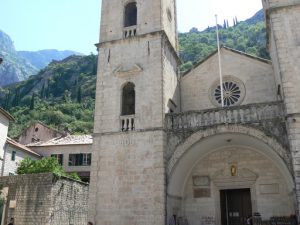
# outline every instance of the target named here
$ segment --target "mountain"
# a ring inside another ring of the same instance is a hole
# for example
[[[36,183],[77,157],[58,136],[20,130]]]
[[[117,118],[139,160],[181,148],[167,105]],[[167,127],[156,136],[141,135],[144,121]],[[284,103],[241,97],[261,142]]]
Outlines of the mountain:
[[[18,51],[18,54],[22,57],[26,59],[28,61],[34,66],[39,69],[43,69],[44,68],[53,60],[61,60],[68,57],[72,55],[83,55],[83,54],[73,51],[67,50],[63,51],[59,51],[54,49],[48,49],[50,50],[30,51]]]
[[[36,76],[32,76],[25,81],[10,85],[4,88],[0,89],[0,105],[6,109],[16,118],[16,122],[12,123],[9,130],[9,136],[15,137],[29,124],[33,121],[39,120],[52,127],[58,129],[61,127],[65,127],[73,133],[91,133],[93,128],[93,114],[95,98],[97,63],[97,56],[93,55],[87,56],[72,56],[60,61],[53,61],[45,68],[40,71]],[[232,48],[265,58],[269,57],[266,48],[266,29],[262,17],[256,15],[246,21],[237,23],[234,27],[224,27],[220,26],[220,31],[221,43],[226,45]],[[185,71],[192,68],[194,63],[202,60],[216,49],[216,35],[215,28],[210,28],[200,32],[194,28],[190,32],[179,34],[180,52],[180,56],[184,64],[181,69]]]
[[[77,52],[68,50],[64,51],[60,51],[52,49],[50,50],[43,50],[34,52],[26,51],[16,51],[14,44],[11,38],[7,34],[0,30],[0,57],[4,59],[4,60],[0,67],[0,87],[24,80],[28,78],[29,76],[37,74],[39,70],[45,68],[51,61],[56,60],[61,60],[72,55],[83,55]]]
[[[250,18],[244,21],[249,25],[253,25],[257,23],[262,22],[266,19],[265,18],[264,10],[262,9],[258,11],[255,15]]]
[[[11,125],[9,133],[10,137],[15,137],[27,126],[34,121],[42,121],[46,124],[57,129],[63,127],[74,133],[91,133],[93,126],[93,117],[94,101],[96,85],[97,56],[93,55],[87,56],[71,56],[61,61],[55,61],[51,63],[45,68],[40,71],[36,76],[32,76],[26,80],[0,89],[0,104],[3,108],[7,109],[13,114],[16,119]]]
[[[254,16],[243,22],[235,22],[235,26],[229,27],[225,20],[223,26],[219,25],[219,30],[220,44],[250,54],[264,58],[269,58],[269,54],[266,47],[266,29],[264,19],[264,13],[262,9],[254,15]],[[216,31],[216,27],[209,27],[200,33],[196,28],[192,28],[189,33],[179,33],[180,57],[184,63],[181,67],[181,71],[184,72],[194,67],[193,65],[202,60],[212,53],[217,48]]]
[[[38,69],[25,59],[20,56],[19,55],[15,49],[13,42],[9,36],[7,34],[0,30],[0,57],[3,58],[3,62],[0,67],[0,87],[5,85],[23,80],[27,79],[30,75],[35,75],[38,71]]]

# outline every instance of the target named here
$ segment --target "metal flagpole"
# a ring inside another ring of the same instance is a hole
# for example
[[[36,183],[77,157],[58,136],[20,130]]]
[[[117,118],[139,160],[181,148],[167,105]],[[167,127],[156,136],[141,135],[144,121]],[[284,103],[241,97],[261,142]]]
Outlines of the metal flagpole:
[[[220,49],[219,34],[218,24],[217,15],[215,15],[216,19],[216,24],[217,40],[218,51],[219,65],[219,69],[220,83],[221,99],[222,107],[224,107],[224,100],[223,85],[222,72],[221,55]]]

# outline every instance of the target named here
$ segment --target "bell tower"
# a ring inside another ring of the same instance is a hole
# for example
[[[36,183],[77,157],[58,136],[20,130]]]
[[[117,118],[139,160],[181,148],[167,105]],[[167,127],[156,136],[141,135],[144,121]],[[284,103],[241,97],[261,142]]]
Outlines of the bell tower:
[[[298,216],[300,216],[300,136],[300,67],[300,29],[299,25],[300,21],[300,0],[263,0],[263,5],[266,12],[267,24],[269,32],[269,45],[278,87],[278,91],[284,102],[286,110],[286,121],[287,125],[294,172],[295,186],[295,191],[297,199],[298,211]]]
[[[137,0],[136,1],[130,0],[109,0],[111,1],[104,0],[102,3],[101,28],[100,35],[100,42],[104,42],[122,39],[122,38],[132,36],[143,35],[158,31],[164,31],[173,47],[177,50],[177,23],[176,0],[153,0],[149,1]]]
[[[177,79],[177,71],[180,61],[177,54],[177,34],[176,5],[175,0],[102,0],[102,9],[100,41],[97,46],[99,52],[95,111],[94,118],[94,139],[89,204],[89,219],[97,225],[135,224],[144,225],[158,225],[165,224],[166,204],[164,151],[166,144],[166,135],[164,129],[165,112],[180,111]]]

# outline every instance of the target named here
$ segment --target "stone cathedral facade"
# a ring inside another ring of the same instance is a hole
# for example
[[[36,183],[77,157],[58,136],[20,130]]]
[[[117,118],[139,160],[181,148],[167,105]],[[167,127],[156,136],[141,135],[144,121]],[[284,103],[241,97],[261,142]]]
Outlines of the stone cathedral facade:
[[[154,225],[181,224],[200,225],[204,224],[231,225],[246,224],[248,215],[259,214],[264,221],[274,216],[299,215],[300,201],[300,25],[300,0],[263,0],[268,31],[268,45],[272,57],[272,61],[259,58],[224,47],[221,51],[225,108],[221,107],[221,94],[218,69],[218,58],[216,52],[185,74],[179,74],[178,69],[180,62],[178,54],[176,0],[102,0],[102,12],[100,40],[98,46],[99,54],[94,131],[93,155],[89,203],[89,219],[97,225]]]

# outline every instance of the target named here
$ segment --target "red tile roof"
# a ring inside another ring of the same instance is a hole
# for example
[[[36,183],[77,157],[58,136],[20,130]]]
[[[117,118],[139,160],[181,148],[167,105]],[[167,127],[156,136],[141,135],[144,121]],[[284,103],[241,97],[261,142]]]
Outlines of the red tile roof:
[[[0,113],[2,114],[8,119],[12,121],[14,121],[15,120],[13,116],[5,110],[4,109],[0,107]]]
[[[23,145],[8,137],[7,138],[7,142],[8,144],[13,146],[14,147],[15,147],[24,152],[35,156],[37,157],[41,157],[41,155],[32,150],[27,147]]]

